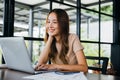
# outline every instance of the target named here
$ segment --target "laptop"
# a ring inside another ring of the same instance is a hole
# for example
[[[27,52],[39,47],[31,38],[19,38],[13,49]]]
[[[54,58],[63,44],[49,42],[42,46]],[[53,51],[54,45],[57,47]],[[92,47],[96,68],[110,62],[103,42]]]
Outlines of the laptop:
[[[27,46],[26,48],[25,42],[23,37],[3,37],[1,38],[0,39],[0,45],[3,56],[5,60],[5,62],[8,68],[11,69],[22,71],[34,74],[46,72],[49,72],[44,70],[45,71],[35,71],[28,52],[27,50]]]

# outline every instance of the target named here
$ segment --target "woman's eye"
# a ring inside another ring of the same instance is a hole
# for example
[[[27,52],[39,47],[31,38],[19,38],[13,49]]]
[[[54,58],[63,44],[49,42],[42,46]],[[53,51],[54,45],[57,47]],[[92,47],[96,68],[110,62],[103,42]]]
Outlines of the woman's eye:
[[[54,22],[52,23],[56,23],[58,22]]]
[[[50,23],[50,21],[46,22],[49,23]]]

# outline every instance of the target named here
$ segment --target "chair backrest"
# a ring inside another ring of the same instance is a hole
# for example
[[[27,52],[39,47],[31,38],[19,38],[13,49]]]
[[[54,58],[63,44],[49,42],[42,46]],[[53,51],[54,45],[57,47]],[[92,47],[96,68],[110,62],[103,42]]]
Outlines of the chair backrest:
[[[93,66],[89,66],[88,64],[88,69],[93,70],[101,71],[102,74],[106,74],[108,63],[109,58],[107,57],[96,57],[90,56],[86,56],[86,59],[89,60],[98,60],[99,63],[96,63],[102,65],[100,66],[99,67]],[[101,63],[102,60],[102,64]]]

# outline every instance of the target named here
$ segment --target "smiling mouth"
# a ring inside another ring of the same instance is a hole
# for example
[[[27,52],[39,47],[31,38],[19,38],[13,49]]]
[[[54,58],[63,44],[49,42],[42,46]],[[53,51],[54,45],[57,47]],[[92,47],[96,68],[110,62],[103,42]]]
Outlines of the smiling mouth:
[[[54,30],[52,29],[48,30],[51,32],[54,32]]]

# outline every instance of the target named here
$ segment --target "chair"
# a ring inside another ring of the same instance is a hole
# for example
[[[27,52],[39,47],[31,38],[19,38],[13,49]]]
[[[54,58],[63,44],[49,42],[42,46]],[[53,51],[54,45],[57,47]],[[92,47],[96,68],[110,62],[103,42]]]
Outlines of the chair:
[[[96,57],[90,56],[86,56],[87,61],[90,60],[95,60],[93,61],[97,60],[99,62],[96,64],[100,64],[99,67],[93,66],[89,66],[88,64],[88,69],[93,70],[101,71],[102,74],[106,74],[108,62],[109,58],[107,57]],[[101,63],[102,60],[102,65]],[[101,66],[100,67],[100,65],[101,65]]]

